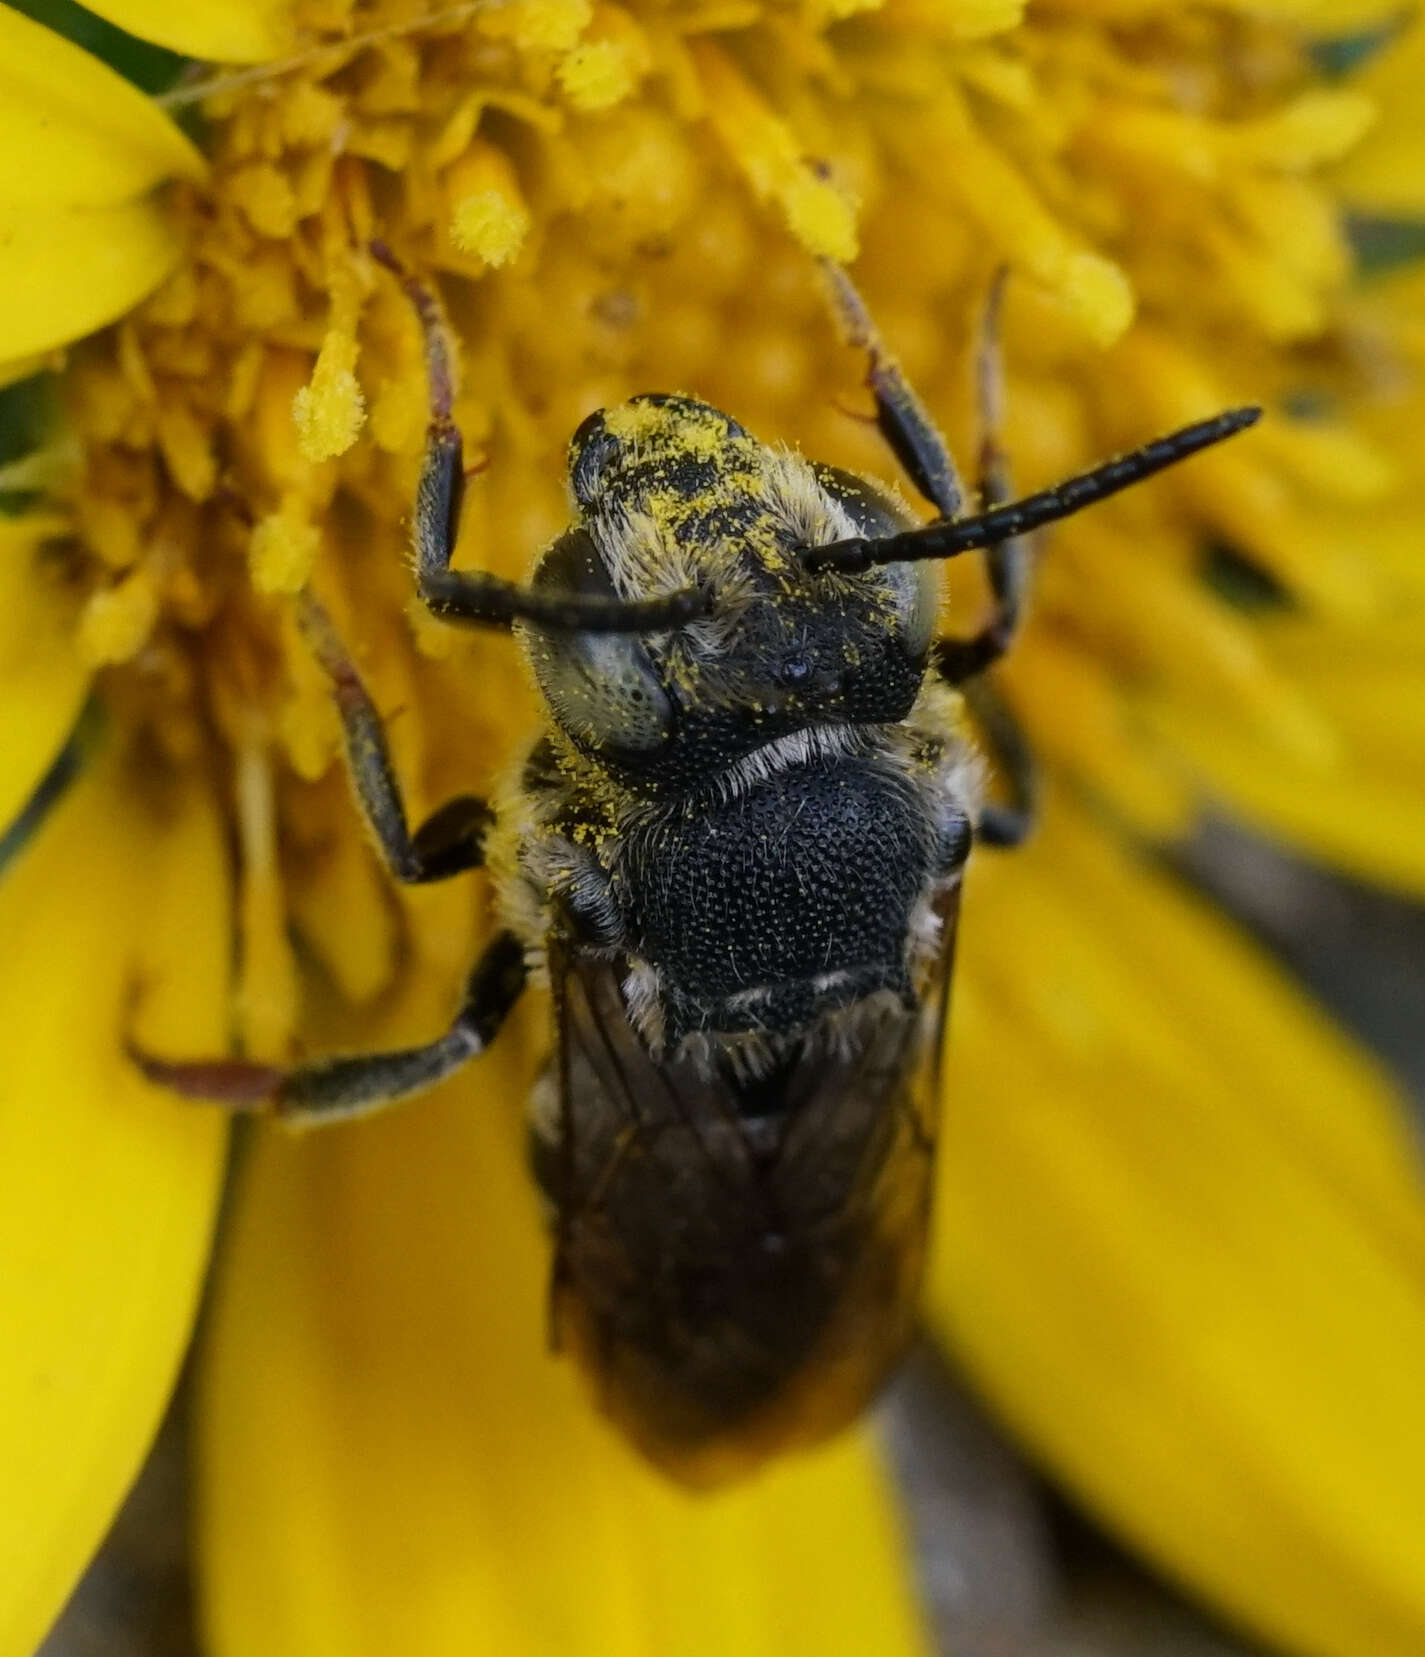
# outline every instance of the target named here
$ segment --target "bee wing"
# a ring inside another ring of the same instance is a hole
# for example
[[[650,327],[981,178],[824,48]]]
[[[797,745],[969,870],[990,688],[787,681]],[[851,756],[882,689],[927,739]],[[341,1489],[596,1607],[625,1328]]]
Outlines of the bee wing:
[[[950,895],[938,965],[917,1008],[887,1001],[846,1026],[844,1038],[810,1046],[778,1075],[770,1100],[763,1083],[752,1115],[746,1085],[692,1060],[655,1061],[630,1022],[615,965],[573,950],[555,959],[560,1134],[545,1159],[545,1184],[558,1212],[558,1243],[552,1299],[554,1328],[593,1380],[600,1405],[654,1461],[690,1483],[716,1482],[784,1446],[819,1440],[859,1412],[904,1344],[912,1328],[929,1212],[936,1075],[956,909]]]

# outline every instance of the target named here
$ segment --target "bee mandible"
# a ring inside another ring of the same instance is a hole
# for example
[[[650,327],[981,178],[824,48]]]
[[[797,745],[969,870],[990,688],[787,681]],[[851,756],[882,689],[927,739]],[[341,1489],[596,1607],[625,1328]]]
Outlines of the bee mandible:
[[[1008,785],[1007,803],[987,800],[963,702],[1015,637],[1030,569],[1029,534],[1245,428],[1260,411],[1243,408],[1194,424],[1045,491],[1012,501],[995,433],[999,397],[992,296],[978,364],[983,435],[974,511],[944,441],[883,343],[848,275],[825,270],[846,336],[866,354],[880,431],[936,517],[921,523],[887,486],[761,442],[728,415],[688,395],[643,395],[589,416],[568,447],[572,523],[543,552],[529,586],[452,567],[464,477],[445,325],[435,293],[378,244],[371,250],[404,286],[423,327],[431,412],[413,519],[416,590],[435,615],[518,634],[549,717],[517,777],[493,798],[459,796],[411,831],[376,706],[317,601],[303,600],[304,627],[333,688],[358,803],[394,879],[428,883],[488,865],[501,917],[444,1035],[409,1051],[342,1057],[287,1070],[238,1060],[136,1058],[149,1077],[183,1093],[308,1124],[349,1118],[434,1086],[487,1049],[531,977],[552,990],[553,1046],[530,1099],[531,1160],[553,1216],[552,1336],[582,1361],[600,1405],[652,1461],[689,1484],[715,1484],[773,1452],[825,1437],[860,1412],[912,1331],[929,1217],[939,1058],[962,877],[974,844],[1013,845],[1027,830],[1032,790],[1025,748],[1001,704],[978,697]],[[983,548],[994,606],[970,637],[937,639],[940,561]]]

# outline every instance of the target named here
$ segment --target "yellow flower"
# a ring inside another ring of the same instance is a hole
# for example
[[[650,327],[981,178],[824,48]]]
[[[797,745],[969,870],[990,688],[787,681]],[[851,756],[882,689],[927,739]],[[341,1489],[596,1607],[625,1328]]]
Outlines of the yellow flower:
[[[451,635],[412,610],[405,530],[424,418],[419,339],[403,298],[365,251],[376,233],[441,282],[464,353],[458,419],[489,467],[469,491],[463,559],[517,577],[563,520],[562,446],[584,413],[643,388],[693,388],[759,432],[856,470],[891,471],[817,290],[813,254],[853,260],[885,332],[962,455],[974,453],[967,358],[988,282],[1007,264],[1008,447],[1027,486],[1235,401],[1273,409],[1260,432],[1056,531],[1004,683],[1047,767],[1044,825],[1023,855],[976,859],[968,885],[928,1318],[1055,1475],[1173,1574],[1271,1640],[1322,1657],[1402,1657],[1425,1649],[1425,1210],[1410,1140],[1389,1088],[1228,925],[1165,876],[1151,855],[1211,797],[1309,851],[1414,892],[1425,890],[1421,514],[1425,315],[1420,278],[1355,285],[1338,206],[1418,211],[1420,27],[1350,81],[1313,72],[1309,39],[1383,24],[1394,8],[1355,0],[1177,6],[1157,0],[892,0],[798,5],[299,0],[292,15],[245,0],[105,0],[111,20],[209,66],[154,100],[40,26],[0,8],[0,357],[7,379],[55,366],[66,416],[51,445],[0,475],[41,500],[0,527],[0,825],[0,938],[0,1657],[30,1651],[92,1549],[144,1451],[190,1330],[222,1176],[224,1125],[143,1085],[121,1050],[127,1021],[158,1052],[372,1048],[433,1033],[487,924],[483,884],[392,892],[360,837],[325,686],[295,631],[291,594],[312,583],[370,675],[415,812],[474,787],[528,743],[537,713],[508,640]],[[532,1005],[473,1071],[409,1111],[302,1140],[259,1130],[240,1169],[200,1355],[197,1540],[206,1645],[216,1655],[378,1651],[895,1653],[921,1647],[892,1507],[863,1434],[701,1504],[663,1486],[611,1438],[543,1345],[544,1240],[523,1165],[519,1107],[546,1036]],[[968,627],[979,590],[956,568],[951,615]]]

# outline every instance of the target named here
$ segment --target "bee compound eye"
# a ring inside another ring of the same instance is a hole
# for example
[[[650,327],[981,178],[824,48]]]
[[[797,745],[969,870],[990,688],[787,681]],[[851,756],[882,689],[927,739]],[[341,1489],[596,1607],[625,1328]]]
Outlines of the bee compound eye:
[[[597,748],[643,754],[660,746],[669,734],[673,719],[672,705],[641,640],[636,635],[575,633],[560,635],[535,635],[530,657],[540,686],[560,727]]]
[[[599,410],[589,416],[580,424],[571,440],[569,452],[569,472],[571,486],[576,500],[585,508],[592,506],[598,497],[605,473],[617,455],[621,446],[618,439],[608,430],[603,410]]]

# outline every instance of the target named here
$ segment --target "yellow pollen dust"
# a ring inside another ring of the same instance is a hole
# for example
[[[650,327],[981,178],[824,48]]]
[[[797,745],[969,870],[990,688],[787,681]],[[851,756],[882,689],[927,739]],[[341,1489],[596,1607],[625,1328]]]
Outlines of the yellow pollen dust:
[[[667,409],[654,403],[630,401],[607,409],[604,414],[604,424],[609,433],[626,442],[636,441],[653,435],[668,427]]]
[[[1059,274],[1059,292],[1097,344],[1105,348],[1118,340],[1132,323],[1135,311],[1135,298],[1132,286],[1119,268],[1107,260],[1089,253],[1077,253],[1066,259]]]
[[[524,245],[532,224],[515,167],[501,147],[476,136],[446,171],[444,185],[446,199],[454,203],[449,226],[450,240],[458,251],[474,256],[493,269],[505,266],[517,257]]]
[[[692,458],[705,460],[712,459],[721,453],[727,445],[727,438],[721,422],[711,417],[692,418],[683,423],[682,444]]]
[[[708,102],[708,118],[757,194],[778,201],[794,237],[813,255],[849,264],[859,251],[856,204],[807,156],[797,135],[724,51],[706,45],[697,51],[696,60]]]

